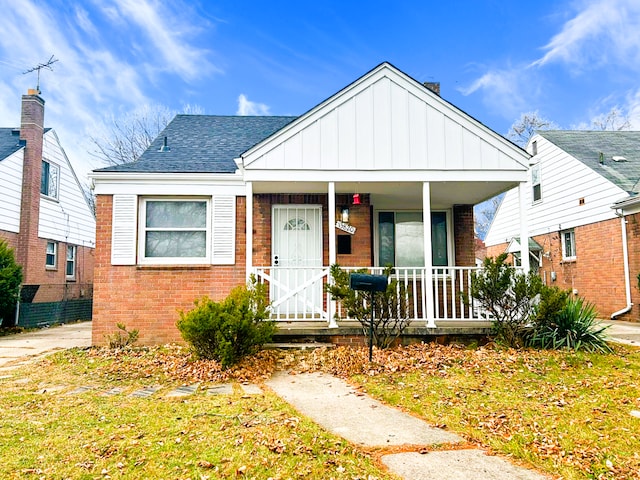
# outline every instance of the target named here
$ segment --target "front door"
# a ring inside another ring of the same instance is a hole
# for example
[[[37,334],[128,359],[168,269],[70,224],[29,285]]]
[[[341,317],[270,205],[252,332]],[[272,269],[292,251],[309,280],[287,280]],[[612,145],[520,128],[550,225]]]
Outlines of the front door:
[[[274,205],[273,209],[272,222],[272,266],[271,299],[273,308],[278,318],[300,319],[323,318],[322,236],[322,213],[321,206],[298,205]]]

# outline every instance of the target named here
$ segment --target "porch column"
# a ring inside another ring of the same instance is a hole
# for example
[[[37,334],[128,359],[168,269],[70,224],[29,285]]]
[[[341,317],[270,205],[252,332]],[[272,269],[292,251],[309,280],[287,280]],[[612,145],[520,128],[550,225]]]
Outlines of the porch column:
[[[526,189],[527,185],[526,182],[521,182],[518,187],[520,212],[520,236],[521,258],[521,265],[525,275],[529,273],[530,269],[530,263],[528,235],[528,229],[526,197]]]
[[[328,229],[327,229],[329,237],[329,267],[337,262],[336,238],[336,219],[335,214],[336,210],[335,201],[335,182],[329,182],[328,185]],[[327,301],[329,320],[329,328],[337,328],[338,326],[335,320],[336,302],[332,300],[330,294],[327,292]],[[333,284],[333,279],[329,276],[327,280]]]
[[[253,193],[252,182],[246,182],[246,207],[245,205],[246,217],[245,221],[246,227],[246,248],[245,252],[246,260],[246,277],[247,283],[252,272],[253,232]]]
[[[424,285],[426,296],[426,316],[423,314],[427,321],[427,327],[432,328],[436,327],[434,315],[435,310],[434,305],[435,305],[433,287],[433,269],[431,227],[431,213],[430,186],[430,182],[423,182],[423,221],[424,253],[425,272]]]

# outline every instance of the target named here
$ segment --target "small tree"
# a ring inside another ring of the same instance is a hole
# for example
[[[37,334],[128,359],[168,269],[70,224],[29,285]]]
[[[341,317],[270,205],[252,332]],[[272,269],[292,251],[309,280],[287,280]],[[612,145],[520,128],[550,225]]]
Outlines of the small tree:
[[[216,302],[207,297],[196,300],[194,309],[187,312],[180,312],[180,318],[176,324],[185,341],[190,344],[195,355],[200,358],[218,360],[225,369],[235,364],[243,357],[254,353],[265,343],[270,341],[276,329],[275,322],[268,319],[269,315],[269,306],[265,284],[258,284],[253,278],[249,286],[240,286],[233,289],[227,298],[220,302]]]
[[[375,345],[380,348],[389,348],[409,325],[409,298],[408,289],[396,279],[392,279],[389,283],[385,292],[375,292],[374,301],[373,339]],[[350,288],[349,272],[341,269],[339,265],[335,264],[331,266],[330,272],[334,282],[326,286],[326,290],[330,293],[333,299],[342,303],[348,317],[358,320],[362,327],[364,333],[368,335],[371,319],[371,292],[363,291],[356,292]],[[388,276],[391,272],[391,267],[387,267],[383,273]],[[364,269],[356,273],[367,273]]]
[[[3,326],[9,326],[13,324],[12,314],[17,303],[22,279],[22,267],[16,263],[13,249],[11,249],[6,241],[0,239],[0,324]]]
[[[497,338],[508,346],[521,347],[525,345],[527,333],[530,329],[532,319],[536,311],[535,306],[540,302],[540,296],[543,286],[541,279],[534,273],[525,274],[517,272],[513,267],[505,263],[508,254],[504,253],[495,258],[485,258],[481,272],[473,272],[470,289],[470,294],[490,316],[494,322],[494,327]]]

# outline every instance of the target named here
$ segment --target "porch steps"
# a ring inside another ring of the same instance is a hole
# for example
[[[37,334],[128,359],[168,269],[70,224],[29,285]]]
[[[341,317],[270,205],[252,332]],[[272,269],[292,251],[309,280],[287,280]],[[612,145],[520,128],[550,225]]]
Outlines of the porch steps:
[[[277,342],[273,343],[264,344],[264,348],[269,349],[295,349],[302,350],[322,348],[332,348],[336,346],[335,344],[326,342]]]

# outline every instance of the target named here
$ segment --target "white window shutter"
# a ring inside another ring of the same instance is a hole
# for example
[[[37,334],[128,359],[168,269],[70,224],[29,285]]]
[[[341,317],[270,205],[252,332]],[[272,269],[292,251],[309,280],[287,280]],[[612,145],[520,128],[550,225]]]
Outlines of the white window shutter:
[[[137,195],[113,195],[112,226],[111,265],[136,265],[136,241],[137,219]]]
[[[235,244],[236,200],[235,196],[213,196],[212,201],[212,264],[225,265],[233,265],[235,262]]]

